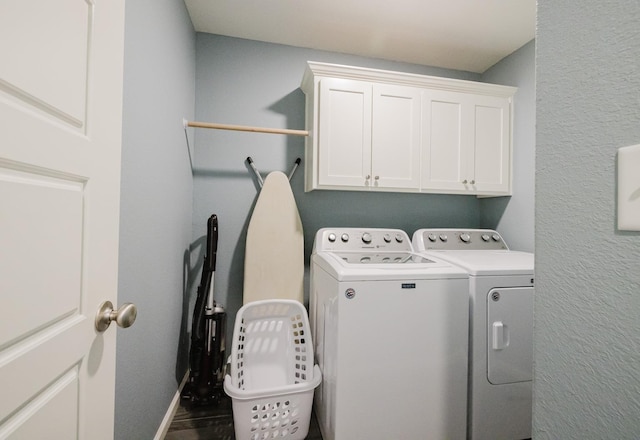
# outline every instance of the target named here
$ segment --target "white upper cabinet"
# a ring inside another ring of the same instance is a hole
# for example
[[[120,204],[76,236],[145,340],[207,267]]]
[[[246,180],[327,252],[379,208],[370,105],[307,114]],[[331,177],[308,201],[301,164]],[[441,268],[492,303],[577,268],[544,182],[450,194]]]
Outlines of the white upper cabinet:
[[[510,98],[437,90],[424,90],[422,97],[422,182],[421,189],[426,192],[467,193],[482,195],[508,195],[511,190],[511,169]]]
[[[407,87],[334,78],[322,78],[319,84],[319,105],[317,131],[318,146],[317,153],[317,188],[340,189],[378,189],[419,190],[420,180],[420,89]]]
[[[309,62],[301,85],[306,97],[306,124],[310,134],[306,143],[305,190],[324,189],[444,193],[494,196],[511,194],[511,128],[512,98],[516,88],[467,81],[320,63]]]

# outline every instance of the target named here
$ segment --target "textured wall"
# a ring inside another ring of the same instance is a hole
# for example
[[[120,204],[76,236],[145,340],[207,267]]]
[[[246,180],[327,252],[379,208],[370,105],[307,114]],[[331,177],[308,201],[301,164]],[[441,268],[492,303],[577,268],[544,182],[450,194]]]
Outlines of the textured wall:
[[[191,239],[192,178],[181,118],[193,116],[195,95],[195,33],[182,0],[128,0],[126,6],[123,135],[119,280],[118,302],[136,302],[139,313],[135,325],[127,330],[118,329],[117,348],[115,439],[124,440],[153,439],[185,371],[185,364],[177,365],[183,310],[185,260]]]
[[[492,67],[482,75],[482,81],[518,87],[514,100],[513,145],[513,195],[509,197],[484,198],[480,200],[481,227],[497,229],[505,239],[511,249],[529,252],[534,252],[534,211],[535,169],[534,165],[535,153],[535,42],[531,41],[527,44]]]
[[[637,439],[640,435],[640,234],[616,230],[616,148],[640,142],[640,3],[634,0],[611,2],[588,0],[579,3],[553,0],[539,0],[537,37],[536,224],[535,374],[534,379],[534,439]]]
[[[206,34],[197,34],[197,82],[196,115],[198,120],[233,124],[300,129],[304,128],[304,94],[299,88],[307,60],[327,62],[477,80],[479,76],[475,74],[364,58]],[[245,162],[246,156],[252,156],[258,169],[265,175],[270,171],[290,169],[296,157],[304,157],[304,139],[298,137],[210,130],[195,130],[196,162],[194,173],[193,258],[194,263],[191,280],[196,281],[201,266],[206,220],[211,213],[218,214],[220,236],[215,285],[216,299],[226,307],[231,318],[228,328],[231,334],[233,320],[242,300],[244,253],[247,225],[259,190]],[[467,196],[329,191],[303,192],[303,171],[301,167],[291,181],[305,231],[305,255],[307,267],[315,232],[325,226],[391,227],[405,229],[410,236],[419,227],[478,227],[478,199]]]

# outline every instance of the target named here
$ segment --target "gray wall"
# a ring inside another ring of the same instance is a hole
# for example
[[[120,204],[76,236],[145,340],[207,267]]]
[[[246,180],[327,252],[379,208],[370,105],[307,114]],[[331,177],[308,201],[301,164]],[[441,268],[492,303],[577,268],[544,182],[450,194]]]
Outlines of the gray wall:
[[[197,37],[197,80],[196,115],[198,120],[233,124],[300,129],[304,128],[304,94],[299,88],[307,60],[320,61],[475,80],[480,80],[477,74],[350,56],[200,33]],[[227,331],[232,332],[233,318],[242,301],[244,247],[247,226],[259,189],[245,162],[246,156],[251,156],[264,176],[272,170],[288,171],[297,156],[304,158],[304,140],[300,137],[195,129],[196,146],[194,178],[193,261],[202,261],[202,246],[206,229],[206,220],[211,213],[218,214],[220,236],[215,283],[216,299],[226,307],[230,318]],[[479,202],[475,197],[442,195],[326,191],[303,192],[303,169],[299,168],[291,182],[305,232],[305,257],[307,266],[315,232],[321,227],[330,226],[390,227],[403,229],[410,235],[419,227],[477,227],[479,223]]]
[[[611,2],[588,0],[579,3],[553,0],[539,0],[537,34],[536,222],[536,289],[535,308],[534,437],[538,439],[639,439],[640,433],[640,233],[619,231],[616,227],[616,148],[640,143],[640,33],[640,3],[634,0]]]
[[[534,252],[534,242],[535,136],[535,40],[527,44],[483,73],[481,81],[518,87],[514,100],[513,145],[513,195],[509,197],[485,198],[480,200],[481,227],[497,229],[505,239],[511,249],[529,252]]]
[[[120,242],[119,285],[118,303],[132,302],[137,304],[139,312],[135,326],[125,330],[118,329],[116,383],[115,438],[136,440],[153,438],[178,387],[178,370],[184,371],[184,365],[177,365],[180,336],[186,334],[182,328],[185,269],[191,237],[192,193],[192,176],[182,123],[182,117],[192,118],[194,113],[195,79],[195,33],[182,0],[129,0],[126,5],[123,137]]]

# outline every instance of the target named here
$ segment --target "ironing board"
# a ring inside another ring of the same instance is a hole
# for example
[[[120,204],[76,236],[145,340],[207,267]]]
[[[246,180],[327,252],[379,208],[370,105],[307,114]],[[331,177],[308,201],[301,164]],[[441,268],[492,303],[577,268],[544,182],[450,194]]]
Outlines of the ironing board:
[[[302,225],[293,194],[287,177],[283,172],[273,171],[266,177],[249,223],[246,240],[244,278],[243,305],[256,300],[275,299],[293,299],[303,303],[304,281],[304,242]]]

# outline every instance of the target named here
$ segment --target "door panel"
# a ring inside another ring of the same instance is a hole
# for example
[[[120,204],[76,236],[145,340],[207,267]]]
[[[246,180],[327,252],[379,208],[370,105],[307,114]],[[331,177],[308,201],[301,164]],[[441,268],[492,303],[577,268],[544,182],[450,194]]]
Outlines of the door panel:
[[[532,380],[533,357],[533,287],[523,287],[521,288],[512,288],[494,289],[490,291],[487,298],[488,328],[487,342],[488,379],[491,384],[502,384],[526,381]]]
[[[374,187],[418,189],[420,184],[420,133],[421,91],[417,88],[375,84],[373,88],[372,159],[372,178]]]
[[[19,425],[9,438],[14,439],[36,439],[43,438],[40,430],[43,425],[47,427],[47,438],[56,439],[71,439],[77,437],[78,413],[77,403],[78,387],[78,372],[76,368],[67,373],[45,390],[21,412],[31,423],[19,423],[18,417],[14,417],[14,422]]]
[[[33,329],[44,328],[80,310],[83,212],[83,182],[76,182],[30,172],[23,172],[6,168],[0,168],[0,204],[3,208],[2,221],[4,227],[0,231],[0,240],[3,244],[3,251],[0,257],[0,264],[5,272],[14,276],[0,278],[0,292],[27,292],[15,298],[3,309],[7,316],[23,316],[20,320],[0,320],[0,347],[29,335]],[[60,291],[60,295],[54,296],[48,293],[53,286]],[[26,261],[15,256],[27,256]]]
[[[423,121],[422,140],[422,189],[428,189],[463,191],[467,188],[462,182],[467,178],[467,169],[469,161],[468,141],[469,137],[465,128],[468,120],[467,98],[465,94],[452,92],[434,91],[423,93],[423,104],[422,117]]]
[[[0,439],[10,438],[113,439],[115,329],[97,334],[93,319],[102,300],[116,301],[117,275],[124,18],[124,0],[43,0],[28,2],[13,0],[0,2],[0,138],[0,304],[3,316],[0,324]]]
[[[475,161],[473,169],[474,174],[471,178],[475,180],[477,190],[483,192],[508,192],[510,187],[510,133],[509,102],[506,98],[484,97],[478,97],[474,109],[474,139]]]
[[[86,105],[86,91],[88,79],[88,49],[92,46],[90,22],[93,8],[90,2],[77,0],[37,1],[27,1],[12,0],[2,2],[0,9],[0,52],[3,56],[3,61],[0,65],[0,88],[19,99],[76,127],[82,126],[85,117]],[[26,61],[37,63],[36,69],[24,69]]]
[[[369,183],[367,177],[371,172],[371,115],[372,93],[371,84],[362,82],[328,78],[321,80],[320,84],[319,137],[320,151],[319,168],[319,185],[341,185],[362,187]]]

